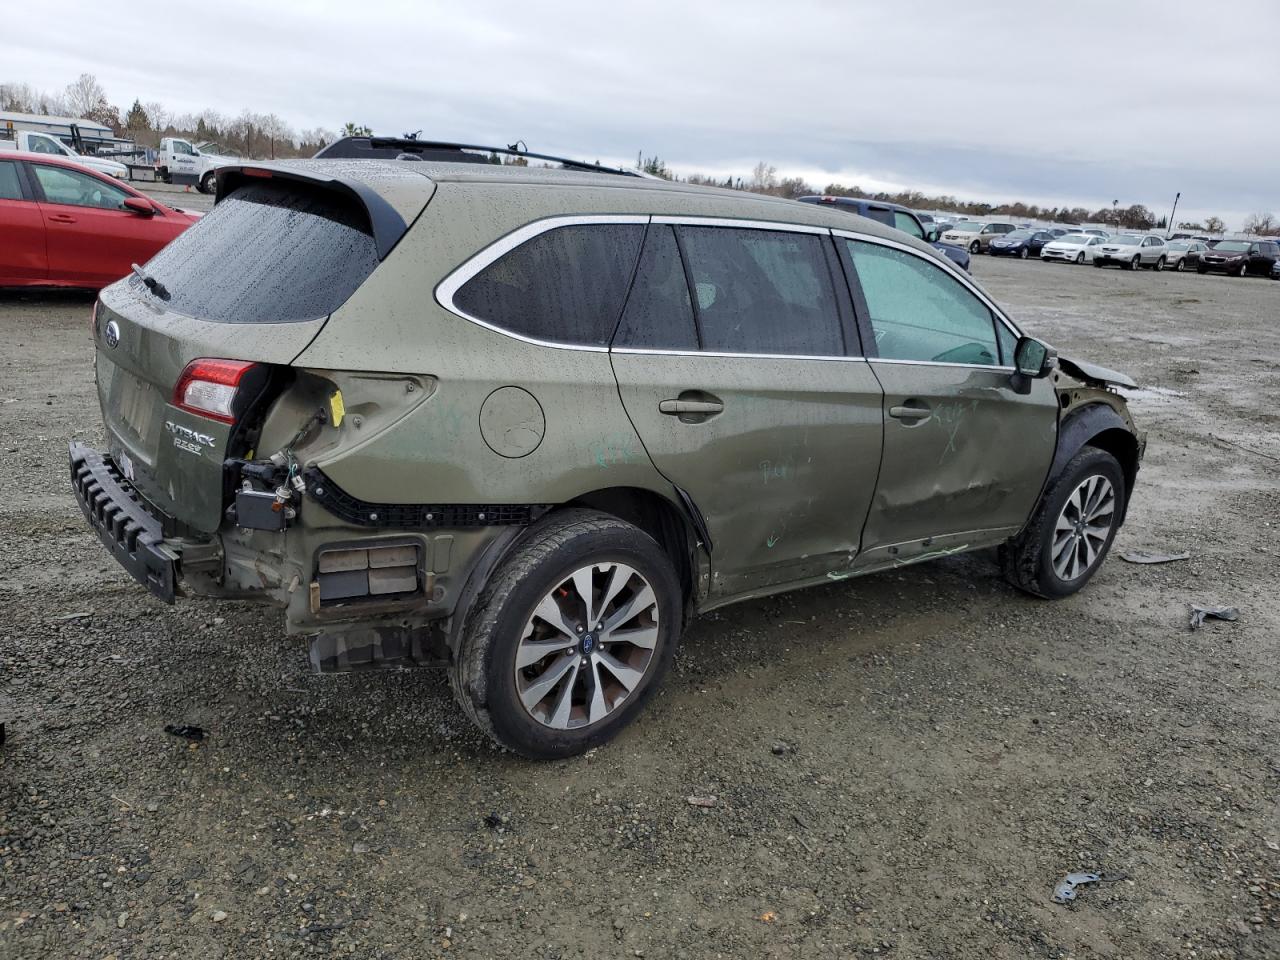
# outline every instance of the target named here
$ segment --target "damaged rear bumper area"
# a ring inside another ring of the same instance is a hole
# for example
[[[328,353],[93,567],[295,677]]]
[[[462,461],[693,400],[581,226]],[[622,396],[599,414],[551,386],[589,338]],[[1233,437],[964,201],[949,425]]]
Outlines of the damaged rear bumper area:
[[[162,523],[144,507],[132,486],[108,456],[88,446],[74,442],[69,445],[69,461],[72,484],[76,498],[86,518],[110,553],[129,574],[158,598],[170,604],[174,603],[177,582],[179,578],[177,558],[163,546]]]

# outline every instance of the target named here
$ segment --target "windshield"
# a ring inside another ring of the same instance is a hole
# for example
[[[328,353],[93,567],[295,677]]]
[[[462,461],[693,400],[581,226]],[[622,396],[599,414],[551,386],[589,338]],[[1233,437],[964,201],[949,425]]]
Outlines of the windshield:
[[[1112,245],[1139,246],[1142,242],[1142,237],[1137,235],[1123,234],[1111,237],[1107,242]]]
[[[1069,234],[1058,238],[1057,243],[1073,244],[1080,245],[1087,244],[1090,239],[1092,239],[1089,235],[1081,234]]]
[[[1009,233],[1005,236],[1005,240],[1024,240],[1030,238],[1032,235],[1031,231],[1027,230],[1016,230]]]
[[[1213,249],[1218,251],[1233,252],[1247,252],[1249,249],[1249,243],[1244,241],[1219,241],[1213,244]]]
[[[1180,251],[1189,249],[1190,245],[1189,241],[1172,241],[1167,245],[1170,250]]]
[[[985,224],[976,222],[968,221],[960,223],[954,224],[948,230],[955,232],[976,232],[982,229]]]

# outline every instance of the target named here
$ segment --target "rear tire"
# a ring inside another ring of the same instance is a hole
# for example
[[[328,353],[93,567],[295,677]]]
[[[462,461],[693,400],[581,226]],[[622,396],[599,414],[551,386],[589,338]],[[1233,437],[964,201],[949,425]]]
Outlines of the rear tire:
[[[1114,455],[1087,444],[1066,464],[1058,476],[1051,481],[1025,530],[999,548],[1003,577],[1020,590],[1046,599],[1061,599],[1082,589],[1102,565],[1118,530],[1128,496],[1124,473]]]
[[[1180,258],[1175,264],[1174,268],[1175,272],[1185,272],[1186,267],[1185,266],[1184,260]]]
[[[1165,265],[1165,258],[1162,256],[1157,259],[1157,260],[1152,269],[1156,272],[1163,272]]]
[[[671,663],[682,627],[683,597],[677,576],[667,555],[647,533],[612,516],[585,510],[569,510],[552,515],[531,528],[489,579],[468,617],[449,669],[451,687],[464,712],[497,743],[531,759],[570,757],[608,741],[635,718],[660,684]]]

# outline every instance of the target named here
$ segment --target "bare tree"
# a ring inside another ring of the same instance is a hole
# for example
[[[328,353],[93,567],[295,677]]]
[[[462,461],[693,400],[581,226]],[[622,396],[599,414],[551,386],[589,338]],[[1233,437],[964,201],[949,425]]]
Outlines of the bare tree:
[[[1211,216],[1206,219],[1204,224],[1206,232],[1212,234],[1222,234],[1225,230],[1225,224],[1223,220],[1216,216]]]
[[[286,144],[292,149],[294,137],[293,130],[279,117],[273,113],[258,117],[260,130],[268,138],[269,146],[269,155],[271,159],[275,159],[277,146]]]
[[[1245,221],[1243,227],[1244,232],[1248,234],[1265,236],[1275,234],[1277,230],[1276,217],[1270,213],[1259,212],[1250,215]]]
[[[171,124],[173,120],[173,113],[162,103],[158,101],[149,101],[142,104],[153,129],[158,132],[164,132]]]
[[[67,86],[65,93],[66,104],[73,117],[89,117],[92,112],[99,111],[106,102],[105,91],[95,76],[84,72],[76,81]]]
[[[777,168],[761,160],[753,169],[748,189],[754,192],[766,192],[776,187],[778,183],[777,178]]]

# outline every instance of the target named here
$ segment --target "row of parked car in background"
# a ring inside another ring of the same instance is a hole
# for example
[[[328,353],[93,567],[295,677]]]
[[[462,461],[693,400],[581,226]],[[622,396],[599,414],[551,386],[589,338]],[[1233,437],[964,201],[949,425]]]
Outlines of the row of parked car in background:
[[[1113,234],[1101,229],[1053,227],[1043,228],[1021,227],[1003,222],[963,221],[948,225],[940,234],[941,245],[963,246],[970,254],[982,252],[995,256],[1009,256],[1094,265],[1099,268],[1111,266],[1132,270],[1140,269],[1213,272],[1242,277],[1252,275],[1269,276],[1280,281],[1280,242],[1268,239],[1213,239],[1201,236],[1180,235],[1167,239],[1151,233],[1124,232]]]

